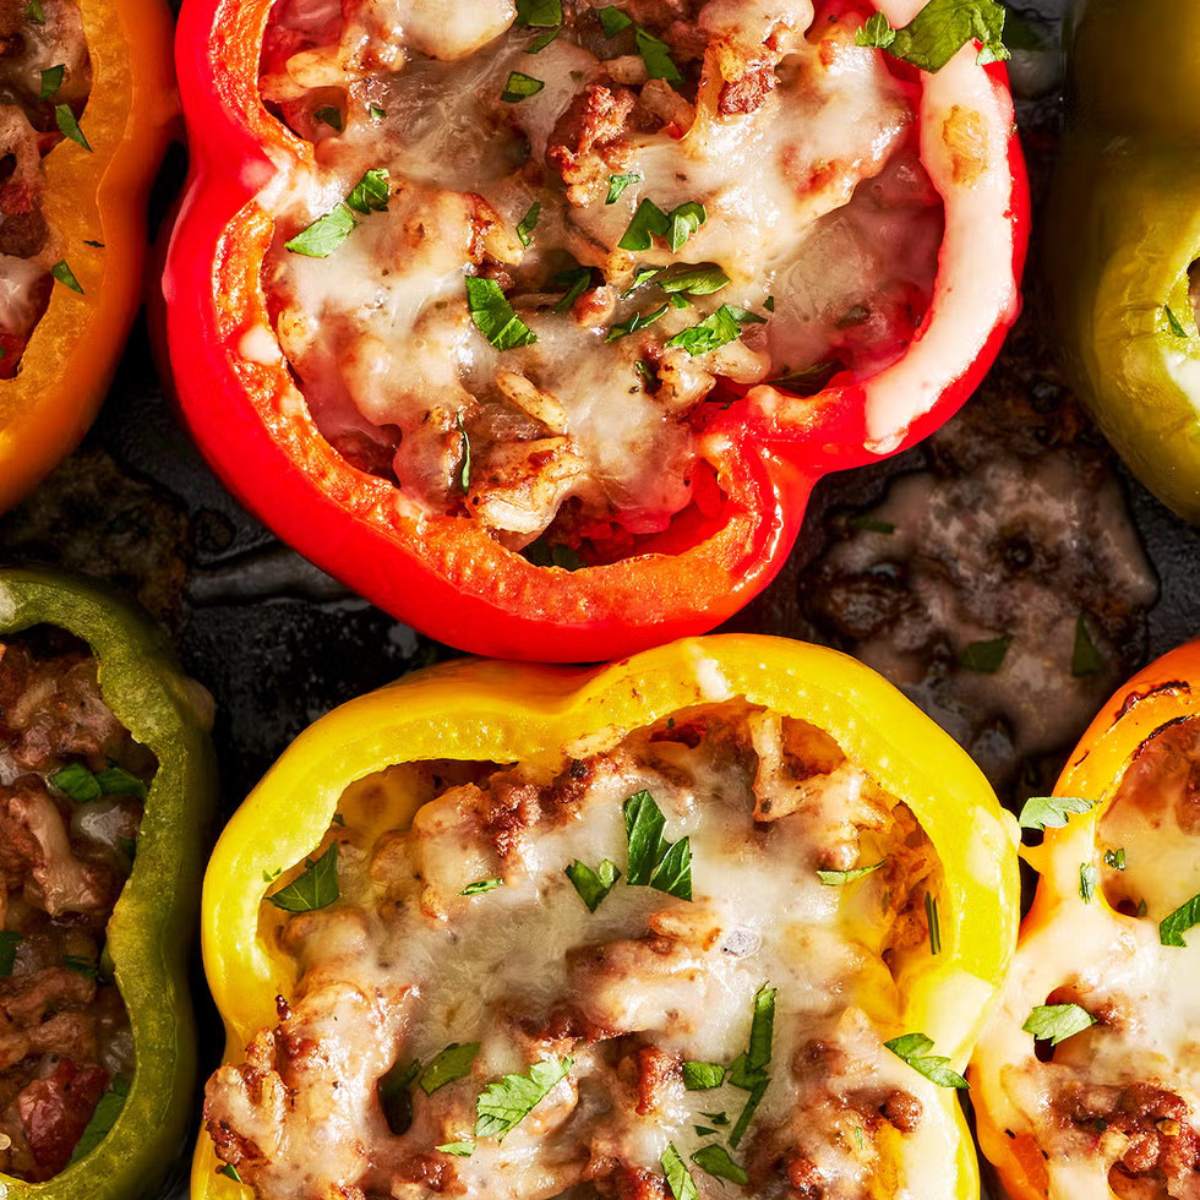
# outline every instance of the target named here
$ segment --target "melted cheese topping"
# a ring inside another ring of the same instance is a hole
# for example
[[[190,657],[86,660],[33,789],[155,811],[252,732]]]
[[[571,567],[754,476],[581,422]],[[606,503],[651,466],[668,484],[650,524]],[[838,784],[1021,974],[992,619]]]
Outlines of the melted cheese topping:
[[[547,768],[498,769],[449,763],[394,767],[347,790],[328,840],[337,842],[341,899],[330,907],[288,918],[264,905],[264,926],[296,960],[299,978],[276,1031],[265,1031],[247,1048],[245,1063],[221,1068],[207,1086],[206,1120],[219,1152],[262,1197],[338,1197],[354,1189],[415,1198],[441,1193],[506,1200],[599,1194],[666,1196],[661,1159],[673,1145],[689,1164],[700,1198],[725,1196],[725,1186],[690,1160],[701,1146],[723,1145],[749,1174],[746,1195],[770,1196],[805,1179],[827,1197],[927,1200],[953,1196],[958,1133],[938,1089],[882,1045],[902,1031],[897,974],[929,951],[923,896],[938,887],[939,864],[913,817],[815,727],[732,702],[685,712],[594,756]],[[684,1060],[730,1064],[747,1048],[755,996],[766,984],[777,991],[768,1086],[739,1145],[727,1141],[749,1094],[731,1084],[689,1092],[680,1069]],[[691,846],[692,899],[630,884],[623,803],[646,789],[665,814],[665,840]],[[477,1099],[488,1083],[547,1059],[571,1059],[568,1074],[503,1139],[475,1133]],[[480,1044],[463,1076],[430,1093],[410,1087],[411,1113],[385,1112],[386,1085],[415,1060],[428,1065],[448,1044]],[[591,913],[564,873],[576,861],[595,868],[607,858],[625,875]],[[844,887],[823,885],[816,872],[881,862],[884,867]],[[410,807],[413,795],[430,797],[407,828],[394,828],[388,814]],[[465,1141],[474,1147],[465,1158],[436,1148]],[[502,881],[478,895],[462,894],[480,880]]]
[[[1102,1200],[1165,1200],[1196,1195],[1196,1144],[1200,1134],[1200,992],[1194,985],[1200,968],[1200,937],[1193,929],[1184,948],[1161,945],[1158,923],[1200,890],[1200,863],[1195,838],[1200,828],[1200,804],[1195,781],[1200,775],[1200,724],[1194,719],[1156,735],[1133,760],[1100,823],[1097,847],[1090,821],[1056,840],[1044,874],[1059,882],[1062,897],[1051,919],[1025,933],[1000,1006],[977,1050],[976,1065],[988,1110],[1010,1137],[1032,1136],[1045,1159],[1050,1200]],[[1076,1003],[1096,1017],[1096,1024],[1062,1043],[1047,1063],[1034,1057],[1032,1037],[1021,1028],[1035,1005]],[[1080,869],[1085,862],[1097,868],[1097,897],[1087,903],[1080,894]],[[1124,850],[1124,870],[1104,858],[1105,851]]]
[[[521,548],[552,527],[552,540],[605,546],[616,535],[657,533],[690,502],[696,408],[722,379],[745,385],[779,377],[819,379],[839,367],[874,373],[898,360],[928,307],[943,229],[941,202],[915,152],[911,90],[892,75],[879,52],[854,45],[857,18],[815,19],[811,1],[709,0],[694,19],[659,26],[686,77],[678,91],[647,77],[630,32],[608,39],[587,11],[534,54],[529,30],[511,29],[511,3],[454,6],[365,0],[341,28],[323,8],[298,16],[295,3],[279,9],[275,33],[288,52],[268,55],[263,94],[314,147],[312,167],[290,164],[260,197],[279,222],[279,238],[265,268],[281,342],[322,432],[355,464],[394,479],[428,511],[461,513],[482,521],[506,543]],[[372,168],[387,168],[393,192],[387,212],[371,215],[326,259],[287,253],[282,243],[335,206]],[[499,352],[474,328],[467,310],[464,278],[475,273],[498,278],[538,342]],[[637,254],[618,247],[642,201],[666,211],[699,202],[707,220],[674,252],[662,237]],[[730,281],[720,291],[658,314],[669,298],[652,282],[630,291],[638,268],[718,264]],[[736,341],[698,356],[665,343],[728,304],[757,314]],[[579,265],[593,270],[592,285],[568,312],[554,310],[566,287],[555,276]],[[511,71],[535,77],[543,87],[517,104],[499,100]],[[655,323],[613,342],[613,328],[653,312]],[[515,230],[535,202],[542,207],[528,247]],[[613,175],[637,177],[611,204],[605,202]],[[458,480],[468,438],[473,470],[465,496]],[[389,31],[386,47],[370,31]]]

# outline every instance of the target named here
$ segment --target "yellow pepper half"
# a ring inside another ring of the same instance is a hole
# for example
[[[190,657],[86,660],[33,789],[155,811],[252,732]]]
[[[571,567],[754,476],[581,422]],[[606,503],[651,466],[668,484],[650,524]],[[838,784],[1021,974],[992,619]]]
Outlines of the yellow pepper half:
[[[1019,913],[1015,825],[965,752],[889,683],[868,668],[838,652],[783,639],[746,634],[682,640],[600,669],[563,669],[470,659],[425,670],[346,704],[318,721],[294,741],[230,821],[209,863],[202,901],[202,937],[207,980],[225,1023],[229,1061],[237,1059],[256,1032],[277,1022],[275,996],[291,996],[297,979],[295,963],[279,949],[274,933],[280,914],[262,903],[280,864],[299,863],[321,844],[348,786],[393,764],[435,758],[498,762],[530,762],[605,749],[625,734],[694,705],[742,697],[752,704],[813,723],[836,739],[844,754],[915,814],[940,858],[943,881],[938,895],[942,952],[917,956],[897,980],[899,1019],[906,1029],[923,1031],[959,1067],[968,1057],[1013,953]],[[940,1113],[955,1149],[944,1169],[954,1173],[954,1196],[968,1200],[980,1195],[975,1152],[953,1089],[939,1089]],[[192,1200],[235,1200],[250,1193],[223,1174],[208,1135],[202,1131],[193,1166]],[[369,814],[383,828],[408,825],[416,802],[399,800],[386,812]]]

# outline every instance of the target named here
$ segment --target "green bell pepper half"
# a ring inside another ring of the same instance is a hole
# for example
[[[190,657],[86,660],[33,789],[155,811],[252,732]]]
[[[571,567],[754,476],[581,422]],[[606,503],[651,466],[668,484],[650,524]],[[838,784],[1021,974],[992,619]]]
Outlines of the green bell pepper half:
[[[64,629],[87,642],[98,660],[101,693],[116,717],[159,761],[145,803],[133,866],[107,926],[106,953],[131,1021],[136,1065],[123,1108],[100,1143],[49,1181],[33,1184],[0,1174],[0,1198],[12,1200],[131,1200],[150,1194],[177,1159],[186,1137],[194,1099],[196,1048],[193,1011],[188,986],[188,951],[193,933],[208,832],[215,808],[216,770],[210,739],[211,703],[205,691],[180,672],[165,636],[139,611],[93,583],[49,571],[0,569],[0,638],[43,623]]]
[[[1077,17],[1072,42],[1071,106],[1044,234],[1051,291],[1070,381],[1131,470],[1160,500],[1189,521],[1200,522],[1200,331],[1189,289],[1189,269],[1200,257],[1200,5],[1165,0],[1088,0]]]

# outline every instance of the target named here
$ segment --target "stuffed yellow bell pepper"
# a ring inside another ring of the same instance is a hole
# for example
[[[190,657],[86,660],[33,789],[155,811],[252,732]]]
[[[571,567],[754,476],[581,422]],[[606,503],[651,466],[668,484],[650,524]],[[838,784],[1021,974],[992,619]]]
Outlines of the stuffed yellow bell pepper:
[[[1052,797],[1032,798],[1021,815],[1024,827],[1046,830],[1043,843],[1022,852],[1041,877],[1002,1002],[976,1052],[971,1077],[980,1141],[1014,1200],[1158,1200],[1194,1194],[1200,1166],[1200,1062],[1195,1035],[1200,1023],[1200,930],[1200,763],[1200,643],[1192,643],[1159,659],[1117,692],[1084,735]]]
[[[209,1080],[193,1179],[195,1200],[244,1196],[453,1195],[538,1200],[588,1185],[606,1197],[712,1198],[733,1182],[761,1193],[837,1187],[861,1196],[961,1200],[979,1195],[976,1158],[958,1103],[962,1067],[1008,964],[1018,919],[1015,831],[970,759],[896,690],[864,666],[829,650],[766,637],[727,636],[678,642],[594,671],[468,661],[427,670],[343,706],[298,737],[231,821],[211,859],[203,895],[204,966],[228,1033],[227,1061]]]

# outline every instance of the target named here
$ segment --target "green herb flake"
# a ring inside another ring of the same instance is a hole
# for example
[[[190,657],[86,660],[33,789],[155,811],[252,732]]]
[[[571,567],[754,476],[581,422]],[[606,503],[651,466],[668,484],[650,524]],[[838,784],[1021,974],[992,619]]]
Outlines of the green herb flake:
[[[622,293],[622,298],[627,298],[642,287],[664,273],[664,268],[644,266],[636,269],[634,276],[629,288]]]
[[[544,31],[532,39],[524,48],[525,53],[532,55],[538,54],[558,38],[561,30],[557,28]]]
[[[740,337],[744,323],[763,323],[763,319],[748,311],[726,304],[721,306],[701,322],[675,335],[666,344],[668,348],[682,347],[692,356],[704,355],[729,343]]]
[[[1171,913],[1159,923],[1160,943],[1165,946],[1178,947],[1186,947],[1182,934],[1200,922],[1200,894],[1197,894]],[[1144,915],[1146,909],[1142,908],[1138,915]]]
[[[1135,914],[1138,918],[1142,918],[1146,916],[1148,912],[1148,906],[1146,901],[1143,897],[1138,903]]]
[[[147,795],[147,787],[144,782],[129,772],[119,767],[114,766],[97,773],[96,780],[103,796],[131,795],[144,800]]]
[[[767,1091],[769,1080],[764,1078],[750,1090],[750,1094],[728,1138],[729,1144],[736,1150],[749,1128],[754,1115]]]
[[[1127,860],[1126,851],[1124,847],[1115,849],[1107,849],[1104,853],[1104,861],[1107,866],[1118,871],[1125,871],[1127,864]]]
[[[642,181],[643,176],[637,173],[612,174],[609,178],[609,187],[605,202],[606,205],[614,205],[629,186]]]
[[[516,227],[517,236],[524,247],[528,247],[532,244],[534,231],[540,218],[542,206],[540,202],[535,201],[530,207]]]
[[[850,527],[858,531],[879,533],[885,535],[892,535],[897,527],[891,522],[865,515],[859,515],[850,518],[848,523]]]
[[[736,1162],[725,1148],[717,1144],[710,1144],[699,1149],[691,1156],[691,1160],[705,1172],[711,1176],[729,1181],[742,1186],[749,1184],[749,1177],[745,1169]]]
[[[729,1119],[725,1111],[719,1112],[701,1112],[701,1116],[712,1122],[713,1125],[724,1127],[729,1124]]]
[[[540,28],[555,28],[562,24],[563,16],[561,0],[517,0],[517,16],[516,23],[521,26]]]
[[[627,321],[614,323],[609,329],[605,338],[606,343],[610,343],[620,340],[653,324],[663,317],[669,309],[665,304],[646,314],[636,313]]]
[[[1093,863],[1081,863],[1080,868],[1079,894],[1084,903],[1089,903],[1094,899],[1098,876],[1098,871]]]
[[[504,886],[504,879],[497,877],[478,880],[469,884],[459,893],[463,896],[471,896],[488,893]]]
[[[497,282],[489,278],[468,276],[466,282],[469,312],[476,327],[495,348],[504,351],[530,345],[537,341],[536,334],[517,315]]]
[[[580,267],[561,272],[549,282],[552,287],[563,287],[567,289],[564,295],[554,306],[554,312],[563,313],[569,311],[576,301],[588,288],[592,279],[592,268]]]
[[[658,284],[664,292],[670,295],[683,293],[693,297],[714,294],[730,284],[730,278],[717,264],[702,264],[695,266],[689,266],[670,270],[658,280]]]
[[[474,1153],[475,1145],[474,1141],[457,1141],[436,1146],[435,1149],[440,1152],[456,1157],[469,1157]]]
[[[311,258],[326,258],[339,247],[356,227],[357,223],[353,213],[346,203],[339,203],[336,207],[316,220],[285,243],[285,250]]]
[[[551,1057],[532,1064],[525,1074],[509,1074],[488,1084],[477,1098],[475,1133],[476,1137],[496,1137],[501,1139],[538,1105],[560,1081],[566,1078],[573,1064],[573,1059],[569,1057],[560,1058]]]
[[[368,108],[368,112],[371,118],[376,121],[383,120],[387,115],[385,110],[376,104],[371,103]]]
[[[646,67],[647,74],[650,79],[662,79],[675,86],[683,82],[682,74],[672,58],[668,47],[665,42],[638,26],[635,32],[635,42],[637,51],[642,57]]]
[[[671,845],[664,840],[665,818],[651,794],[643,790],[627,798],[623,805],[628,851],[627,884],[634,886],[648,886],[686,900],[692,899],[690,840],[686,838]]]
[[[501,95],[501,100],[507,103],[519,103],[543,90],[546,85],[543,81],[519,71],[511,71],[508,77]]]
[[[281,889],[265,897],[273,906],[282,910],[295,913],[319,910],[329,906],[339,899],[340,893],[337,868],[339,843],[335,841],[317,860],[307,860],[306,870]]]
[[[99,977],[99,968],[96,962],[86,957],[77,955],[64,955],[62,962],[65,967],[84,977],[94,980]]]
[[[122,1076],[116,1076],[99,1100],[88,1123],[73,1150],[69,1162],[74,1163],[84,1158],[100,1145],[115,1124],[125,1104],[129,1090],[129,1081]]]
[[[913,1069],[938,1086],[965,1090],[968,1086],[966,1080],[949,1066],[950,1058],[929,1054],[935,1044],[924,1033],[909,1033],[885,1042],[885,1047]]]
[[[94,773],[80,763],[72,763],[49,775],[48,780],[50,784],[77,804],[87,803],[100,799],[103,793]]]
[[[1045,796],[1047,797],[1031,797],[1024,803],[1018,818],[1020,828],[1039,830],[1065,827],[1070,815],[1087,813],[1094,807],[1094,802],[1080,797]]]
[[[45,15],[43,5],[40,0],[30,0],[24,11],[26,18],[34,24],[41,25],[45,23]]]
[[[1164,305],[1163,309],[1168,325],[1169,330],[1174,337],[1182,339],[1187,339],[1188,335],[1187,331],[1170,306]]]
[[[436,1055],[419,1076],[419,1085],[426,1095],[430,1095],[452,1082],[468,1075],[480,1048],[480,1043],[471,1043],[463,1044],[451,1043]]]
[[[80,126],[76,117],[69,105],[65,104],[57,104],[55,108],[55,116],[58,129],[65,137],[75,142],[88,152],[92,152],[92,148]]]
[[[888,49],[896,39],[896,33],[883,13],[877,12],[870,16],[856,34],[856,44],[861,47]]]
[[[674,1200],[698,1200],[698,1189],[684,1161],[673,1144],[669,1144],[662,1153],[660,1160],[670,1192]]]
[[[930,892],[926,892],[924,901],[931,955],[936,956],[941,953],[942,943],[939,912],[937,899]]]
[[[1084,615],[1080,613],[1077,617],[1072,657],[1071,672],[1074,677],[1084,677],[1099,673],[1104,668],[1104,660],[1092,638]]]
[[[240,1174],[234,1164],[226,1163],[218,1170],[217,1174],[222,1175],[232,1180],[237,1183],[241,1183],[242,1181]]]
[[[935,73],[947,64],[962,47],[973,41],[980,41],[982,48],[976,60],[981,64],[1007,60],[1011,54],[1002,41],[1007,10],[996,0],[930,0],[908,25],[898,30],[892,29],[882,14],[874,14],[855,35],[858,45],[884,49],[893,56],[928,72]]]
[[[698,1137],[714,1136],[718,1134],[718,1130],[702,1125],[693,1125],[693,1129]]]
[[[873,873],[883,867],[887,861],[885,858],[874,864],[867,866],[853,868],[846,870],[826,870],[818,869],[816,873],[821,883],[827,886],[836,887],[844,886]]]
[[[356,212],[366,215],[375,212],[385,212],[390,194],[389,172],[383,168],[373,168],[366,171],[347,197],[345,203]]]
[[[768,295],[763,305],[764,309],[769,313],[774,313],[776,308],[776,303],[774,295]]]
[[[565,869],[565,873],[589,911],[594,913],[621,877],[621,872],[611,860],[603,859],[595,870],[580,860],[576,860]]]
[[[1037,1040],[1048,1041],[1055,1046],[1095,1024],[1096,1020],[1087,1010],[1074,1003],[1043,1005],[1034,1007],[1022,1028]]]
[[[12,977],[17,949],[23,938],[20,933],[0,929],[0,978]]]
[[[619,248],[629,251],[644,251],[650,249],[653,236],[665,237],[671,227],[667,214],[649,199],[642,199],[625,232],[618,243]]]
[[[764,1070],[771,1060],[776,998],[777,990],[764,983],[756,993],[754,998],[751,1031],[747,1059],[748,1068],[752,1071]]]
[[[65,73],[65,65],[60,64],[40,71],[40,86],[39,99],[48,100],[56,94],[62,85]]]
[[[706,210],[700,202],[690,201],[678,206],[667,215],[669,224],[667,238],[671,251],[676,254],[707,220]]]
[[[464,493],[469,492],[472,461],[470,439],[461,412],[456,415],[456,421],[460,439],[460,453],[461,467],[459,473],[459,482],[461,489]],[[472,894],[465,891],[463,894]]]
[[[58,283],[79,294],[84,294],[83,288],[66,260],[60,260],[51,267],[51,275]]]
[[[688,1060],[683,1063],[682,1069],[685,1088],[690,1091],[709,1090],[721,1086],[725,1080],[726,1069],[722,1064],[692,1060]]]
[[[338,107],[330,105],[317,108],[313,113],[314,120],[331,128],[338,132],[343,132],[344,122],[342,112]]]
[[[965,669],[978,673],[993,674],[998,671],[1003,663],[1012,639],[1006,635],[997,638],[970,643],[961,650],[958,663]]]
[[[599,9],[598,16],[605,36],[611,38],[633,25],[631,18],[615,6],[609,5]]]

